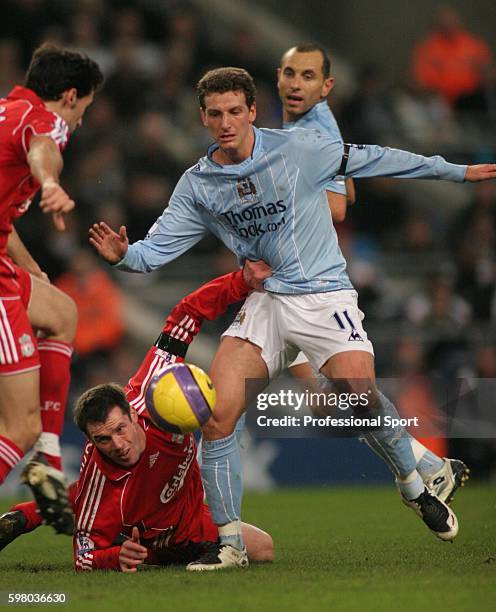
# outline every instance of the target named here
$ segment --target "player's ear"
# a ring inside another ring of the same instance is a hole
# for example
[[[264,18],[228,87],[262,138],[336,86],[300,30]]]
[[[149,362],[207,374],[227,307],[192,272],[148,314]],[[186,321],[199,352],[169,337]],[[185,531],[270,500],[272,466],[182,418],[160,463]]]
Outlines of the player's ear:
[[[131,406],[130,409],[130,418],[133,424],[138,422],[138,416],[136,411],[134,407]]]
[[[327,96],[333,88],[334,86],[334,77],[330,77],[326,79],[325,80],[322,89],[322,96],[323,98],[327,97]]]
[[[207,127],[207,119],[205,110],[204,110],[201,106],[199,110],[200,112],[200,116],[202,123],[204,127]]]
[[[62,97],[62,102],[64,106],[67,106],[71,108],[74,108],[76,104],[78,98],[77,94],[77,90],[76,88],[72,88],[63,92]]]
[[[255,121],[256,117],[256,103],[254,102],[250,108],[249,111],[249,119],[250,123],[253,123]]]

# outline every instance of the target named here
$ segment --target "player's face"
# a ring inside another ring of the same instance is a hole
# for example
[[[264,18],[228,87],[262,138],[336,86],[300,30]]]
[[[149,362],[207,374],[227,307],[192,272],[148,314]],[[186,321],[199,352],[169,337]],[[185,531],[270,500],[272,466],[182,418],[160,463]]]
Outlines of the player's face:
[[[251,155],[254,140],[252,125],[256,116],[256,108],[254,103],[249,109],[246,102],[245,93],[241,91],[231,91],[223,93],[213,93],[205,96],[205,109],[200,109],[202,122],[207,128],[222,152],[232,161],[236,163],[245,159]]]
[[[94,97],[94,92],[91,93],[83,97],[78,97],[75,88],[63,93],[63,101],[65,102],[62,115],[69,127],[69,132],[73,132],[82,125],[83,117],[88,107],[92,104]]]
[[[333,77],[324,78],[323,69],[323,57],[319,51],[301,53],[291,49],[283,57],[282,64],[278,71],[278,89],[286,120],[294,121],[307,112],[317,103],[328,95],[333,86]]]
[[[131,417],[124,413],[119,406],[115,406],[108,414],[107,418],[104,423],[88,423],[87,428],[88,435],[99,451],[114,462],[124,467],[129,467],[136,464],[144,450],[146,444],[145,435],[143,431],[139,425],[136,413],[132,410]]]

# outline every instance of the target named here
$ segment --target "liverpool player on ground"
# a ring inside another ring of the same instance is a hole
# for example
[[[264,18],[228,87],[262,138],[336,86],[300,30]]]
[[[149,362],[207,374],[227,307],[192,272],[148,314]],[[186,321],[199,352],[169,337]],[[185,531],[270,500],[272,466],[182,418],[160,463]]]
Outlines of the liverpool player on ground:
[[[44,45],[35,52],[26,76],[24,87],[15,87],[5,99],[0,100],[0,428],[0,483],[36,442],[36,453],[24,471],[23,478],[33,490],[44,518],[60,532],[71,532],[73,526],[60,460],[59,436],[61,432],[70,377],[71,343],[76,329],[77,313],[72,300],[47,282],[47,278],[25,248],[13,227],[13,222],[27,210],[36,192],[41,188],[41,209],[52,216],[57,229],[64,229],[63,214],[74,208],[74,203],[59,185],[59,176],[63,165],[62,154],[70,134],[80,125],[85,111],[102,79],[102,74],[94,62],[79,54]],[[33,328],[43,331],[43,339],[37,341]]]
[[[262,280],[270,274],[270,269],[262,263],[247,262],[244,270],[218,278],[186,297],[170,314],[158,339],[149,350],[137,372],[128,382],[125,391],[113,384],[101,385],[85,392],[77,402],[75,421],[89,439],[83,454],[80,479],[69,488],[76,518],[75,563],[77,570],[110,569],[133,571],[143,562],[157,564],[188,563],[208,549],[208,542],[217,542],[218,532],[203,501],[203,493],[193,437],[173,435],[161,431],[152,424],[146,412],[144,397],[147,385],[151,378],[170,363],[184,360],[188,346],[200,329],[203,319],[215,319],[232,303],[246,298],[251,288],[260,288]],[[41,525],[35,503],[29,502],[16,506],[0,518],[0,549],[20,535]],[[250,561],[268,561],[273,559],[272,540],[268,534],[250,525],[242,524]]]

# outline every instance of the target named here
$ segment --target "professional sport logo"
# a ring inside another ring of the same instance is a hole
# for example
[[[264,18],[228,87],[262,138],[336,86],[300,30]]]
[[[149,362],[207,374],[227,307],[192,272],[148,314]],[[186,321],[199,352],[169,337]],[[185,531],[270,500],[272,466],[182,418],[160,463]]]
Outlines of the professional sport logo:
[[[245,177],[237,179],[237,192],[242,206],[253,204],[257,203],[259,200],[257,194],[256,188],[250,177]]]

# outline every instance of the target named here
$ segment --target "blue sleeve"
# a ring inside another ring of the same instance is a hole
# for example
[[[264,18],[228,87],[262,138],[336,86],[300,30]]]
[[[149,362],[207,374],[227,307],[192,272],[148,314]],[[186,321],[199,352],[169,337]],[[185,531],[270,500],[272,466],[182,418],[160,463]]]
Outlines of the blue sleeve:
[[[328,112],[323,113],[323,115],[319,117],[319,126],[317,129],[334,141],[338,141],[342,143],[343,139],[337,122],[331,110],[329,108]],[[333,180],[329,181],[325,186],[326,191],[328,191],[342,195],[346,195],[345,177],[341,176],[336,176]]]
[[[336,186],[336,174],[341,164],[344,148],[342,141],[335,141],[315,129],[294,129],[289,132],[292,139],[290,146],[297,156],[297,163],[301,170],[302,177],[312,189],[335,191],[330,185]],[[343,184],[343,194],[345,189]]]
[[[334,180],[328,182],[325,186],[325,190],[343,195],[347,193],[345,181],[345,177],[341,176],[336,176]]]
[[[467,166],[449,163],[440,156],[426,157],[398,149],[385,148],[375,145],[350,145],[349,157],[345,175],[359,178],[376,176],[411,179],[419,178],[430,179],[440,179],[460,182],[464,181]]]
[[[149,272],[159,268],[173,260],[195,245],[208,231],[208,227],[203,217],[201,205],[196,204],[192,187],[186,174],[183,174],[172,195],[167,208],[151,228],[145,239],[141,240],[130,245],[125,256],[115,267],[121,270],[129,272]]]

